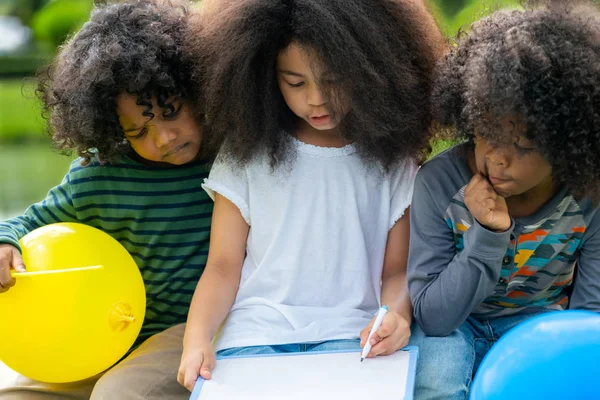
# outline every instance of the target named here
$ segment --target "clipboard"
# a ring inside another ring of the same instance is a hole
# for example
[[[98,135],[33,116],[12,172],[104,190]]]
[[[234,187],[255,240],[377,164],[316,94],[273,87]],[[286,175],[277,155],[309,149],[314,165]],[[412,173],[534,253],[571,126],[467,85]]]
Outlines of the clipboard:
[[[418,349],[414,346],[407,346],[392,355],[366,359],[360,363],[360,348],[337,351],[323,351],[240,356],[217,356],[217,366],[212,374],[212,380],[206,381],[199,377],[189,400],[217,400],[234,399],[239,400],[304,399],[317,400],[334,398],[343,400],[364,399],[366,394],[375,399],[379,395],[393,395],[395,399],[413,400]],[[405,394],[402,398],[402,388]]]

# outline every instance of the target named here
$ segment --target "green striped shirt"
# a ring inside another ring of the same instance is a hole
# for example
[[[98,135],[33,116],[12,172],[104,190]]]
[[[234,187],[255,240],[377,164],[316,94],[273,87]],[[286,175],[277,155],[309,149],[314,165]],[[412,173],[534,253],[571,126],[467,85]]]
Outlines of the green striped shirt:
[[[208,254],[210,227],[213,203],[200,184],[208,176],[209,168],[206,164],[192,164],[169,168],[151,168],[124,157],[118,165],[103,165],[96,161],[82,167],[80,159],[74,161],[61,184],[51,189],[44,200],[29,207],[23,215],[0,223],[0,243],[9,243],[19,248],[18,240],[36,228],[56,222],[79,222],[101,229],[119,241],[133,257],[139,267],[145,284],[147,299],[146,317],[137,343],[171,326],[185,321],[195,287],[204,269]]]

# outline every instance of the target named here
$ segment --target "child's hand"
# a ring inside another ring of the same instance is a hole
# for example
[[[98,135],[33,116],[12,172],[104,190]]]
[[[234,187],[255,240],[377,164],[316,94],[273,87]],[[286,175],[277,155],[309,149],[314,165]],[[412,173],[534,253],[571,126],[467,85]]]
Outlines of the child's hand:
[[[178,382],[192,392],[196,382],[198,375],[207,380],[211,378],[211,373],[216,363],[216,356],[211,344],[207,344],[192,348],[184,348],[177,378]]]
[[[511,221],[507,206],[505,199],[496,192],[490,182],[482,174],[475,174],[465,189],[464,199],[465,204],[475,219],[483,226],[493,231],[503,232],[509,229],[511,225]]]
[[[385,316],[380,327],[370,338],[372,347],[367,357],[374,357],[380,355],[390,355],[407,345],[410,335],[410,322],[396,312],[390,310]],[[361,348],[364,347],[372,326],[375,320],[375,316],[365,329],[361,330],[360,337],[361,341],[360,344]]]
[[[14,270],[18,272],[25,272],[25,267],[19,250],[10,244],[0,244],[0,293],[8,291],[15,283],[15,279],[11,277],[11,270]]]

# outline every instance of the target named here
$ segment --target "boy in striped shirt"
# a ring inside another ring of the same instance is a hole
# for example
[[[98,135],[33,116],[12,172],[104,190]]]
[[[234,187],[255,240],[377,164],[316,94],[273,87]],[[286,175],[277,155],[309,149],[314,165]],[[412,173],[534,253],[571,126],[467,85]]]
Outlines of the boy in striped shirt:
[[[209,171],[210,152],[203,141],[202,114],[199,106],[187,100],[198,98],[189,67],[197,58],[186,45],[188,12],[186,3],[130,0],[121,3],[98,6],[82,29],[63,47],[40,84],[40,93],[50,120],[54,142],[59,149],[77,151],[79,155],[60,184],[51,190],[44,200],[29,207],[23,215],[0,223],[0,291],[7,291],[16,281],[10,277],[10,270],[24,271],[18,240],[38,227],[57,222],[79,222],[101,229],[119,241],[135,259],[143,277],[147,295],[146,317],[136,345],[140,346],[101,378],[95,377],[73,384],[49,384],[32,381],[7,370],[14,378],[5,383],[0,379],[0,398],[39,399],[69,398],[86,399],[167,399],[187,398],[190,393],[176,382],[185,322],[191,297],[206,263],[213,203],[201,186]]]

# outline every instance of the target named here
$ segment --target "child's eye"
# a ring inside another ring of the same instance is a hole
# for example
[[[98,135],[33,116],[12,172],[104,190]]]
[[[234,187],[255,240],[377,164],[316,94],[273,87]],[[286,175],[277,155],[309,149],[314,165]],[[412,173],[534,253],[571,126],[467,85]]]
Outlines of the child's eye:
[[[304,85],[304,82],[303,81],[296,83],[291,83],[286,81],[286,83],[290,86],[295,88],[300,87]]]
[[[180,104],[175,110],[166,112],[162,114],[163,118],[166,119],[172,119],[176,117],[179,113],[182,107]]]
[[[513,143],[515,148],[520,155],[524,155],[532,152],[535,151],[535,147],[533,145],[528,139],[521,136],[516,136]]]
[[[518,143],[514,143],[514,146],[517,151],[521,154],[524,155],[532,152],[535,151],[535,148],[528,148],[519,146],[519,144]]]
[[[147,132],[147,128],[145,126],[139,133],[133,136],[131,136],[128,138],[134,139],[138,139],[144,136]]]

